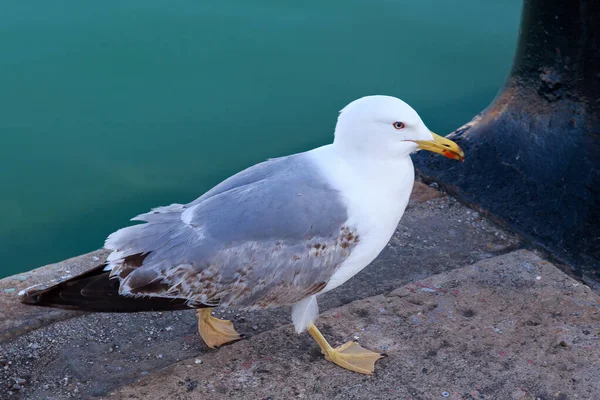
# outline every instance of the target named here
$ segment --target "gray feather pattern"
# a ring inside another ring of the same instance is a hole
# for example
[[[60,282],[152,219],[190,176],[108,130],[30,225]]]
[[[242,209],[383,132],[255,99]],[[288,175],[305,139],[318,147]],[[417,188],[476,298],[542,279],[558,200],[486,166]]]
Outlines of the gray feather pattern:
[[[159,208],[133,218],[147,223],[124,228],[114,233],[107,239],[105,247],[113,251],[108,259],[113,268],[111,275],[121,280],[120,290],[121,294],[185,298],[192,304],[233,305],[252,308],[294,303],[323,289],[332,274],[349,255],[359,239],[352,227],[345,226],[347,213],[339,195],[320,175],[316,168],[305,155],[301,154],[272,160],[256,165],[224,181],[194,201],[186,205],[176,204]],[[141,266],[127,266],[126,257],[137,254],[146,255]]]

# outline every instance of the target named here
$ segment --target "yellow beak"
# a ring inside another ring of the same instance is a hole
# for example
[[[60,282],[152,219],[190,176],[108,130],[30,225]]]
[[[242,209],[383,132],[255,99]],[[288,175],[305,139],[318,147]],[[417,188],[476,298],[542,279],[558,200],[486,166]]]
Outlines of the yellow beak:
[[[450,140],[440,136],[430,131],[434,139],[433,141],[426,141],[416,140],[413,142],[417,143],[419,148],[425,150],[441,154],[449,158],[458,160],[462,162],[465,159],[463,150],[454,142]]]

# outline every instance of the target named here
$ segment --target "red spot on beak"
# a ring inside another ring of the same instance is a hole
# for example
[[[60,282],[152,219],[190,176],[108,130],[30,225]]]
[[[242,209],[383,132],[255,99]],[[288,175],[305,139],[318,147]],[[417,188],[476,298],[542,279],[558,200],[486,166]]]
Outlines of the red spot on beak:
[[[448,158],[458,160],[462,162],[465,160],[459,155],[455,153],[450,151],[445,150],[441,153]]]

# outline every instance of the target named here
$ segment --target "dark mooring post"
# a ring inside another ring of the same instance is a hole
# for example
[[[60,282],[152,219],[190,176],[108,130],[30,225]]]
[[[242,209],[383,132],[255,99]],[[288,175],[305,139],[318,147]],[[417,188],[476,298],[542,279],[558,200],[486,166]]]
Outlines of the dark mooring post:
[[[491,105],[473,120],[450,135],[466,152],[465,163],[448,163],[422,152],[415,157],[416,166],[425,180],[435,180],[461,200],[479,207],[549,251],[578,276],[591,285],[600,288],[600,0],[524,0],[518,46],[512,70],[503,88]]]

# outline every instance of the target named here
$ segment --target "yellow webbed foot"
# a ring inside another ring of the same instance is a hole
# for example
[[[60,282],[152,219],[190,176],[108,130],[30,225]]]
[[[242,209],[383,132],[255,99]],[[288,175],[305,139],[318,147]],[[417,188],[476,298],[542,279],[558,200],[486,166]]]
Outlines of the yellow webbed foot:
[[[321,350],[327,360],[332,362],[343,368],[356,372],[364,374],[371,374],[374,372],[375,362],[380,359],[386,356],[383,354],[374,352],[363,348],[357,343],[352,341],[336,348],[332,348],[316,327],[312,324],[308,326],[308,331],[317,342],[321,348]]]
[[[198,330],[200,335],[208,347],[214,348],[242,339],[243,335],[238,334],[235,330],[231,321],[219,319],[211,315],[211,308],[204,308],[197,311],[198,321]]]
[[[350,341],[341,346],[324,353],[326,359],[334,363],[343,368],[356,372],[364,374],[372,374],[374,371],[376,361],[386,356],[383,354],[374,352],[363,348],[356,342]]]

